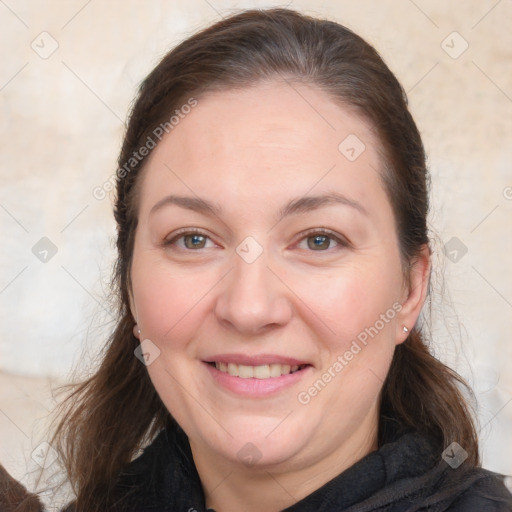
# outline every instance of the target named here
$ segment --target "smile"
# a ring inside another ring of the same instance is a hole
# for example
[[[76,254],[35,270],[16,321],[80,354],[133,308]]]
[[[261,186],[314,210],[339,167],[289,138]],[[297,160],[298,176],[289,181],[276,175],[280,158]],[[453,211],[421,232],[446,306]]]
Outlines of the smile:
[[[266,379],[275,378],[294,373],[302,369],[308,365],[291,365],[275,363],[253,366],[231,363],[219,362],[211,363],[216,369],[231,376],[243,379],[255,378],[258,379]]]

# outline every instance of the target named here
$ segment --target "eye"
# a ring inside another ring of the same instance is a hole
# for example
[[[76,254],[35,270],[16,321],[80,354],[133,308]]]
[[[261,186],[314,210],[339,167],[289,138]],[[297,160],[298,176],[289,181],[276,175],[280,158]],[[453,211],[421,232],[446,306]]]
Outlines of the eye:
[[[166,246],[175,246],[181,249],[188,250],[196,250],[214,247],[215,245],[213,241],[206,235],[202,233],[198,232],[189,232],[180,233],[172,238],[166,242]]]
[[[332,243],[334,240],[330,237],[326,235],[317,235],[311,236],[306,238],[308,248],[314,250],[325,250],[330,248]]]
[[[205,247],[207,243],[208,238],[202,235],[196,234],[189,234],[182,237],[184,246],[189,249],[200,249]]]
[[[333,233],[321,231],[323,232],[314,232],[301,239],[297,245],[299,249],[311,250],[320,252],[330,250],[349,245]]]

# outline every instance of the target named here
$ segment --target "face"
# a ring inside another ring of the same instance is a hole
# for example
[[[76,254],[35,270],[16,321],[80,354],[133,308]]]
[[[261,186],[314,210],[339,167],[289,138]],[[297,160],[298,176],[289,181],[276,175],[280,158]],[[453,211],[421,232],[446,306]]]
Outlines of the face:
[[[271,83],[243,90],[211,93],[199,99],[198,105],[153,150],[139,182],[139,217],[131,271],[132,312],[154,357],[148,366],[149,375],[164,404],[188,435],[195,457],[205,453],[231,464],[246,464],[278,470],[305,467],[330,461],[331,466],[358,458],[375,447],[379,396],[396,344],[405,340],[402,325],[413,326],[419,309],[409,305],[410,295],[402,270],[393,213],[381,180],[382,163],[377,139],[370,126],[353,111],[333,103],[323,92],[301,85]]]

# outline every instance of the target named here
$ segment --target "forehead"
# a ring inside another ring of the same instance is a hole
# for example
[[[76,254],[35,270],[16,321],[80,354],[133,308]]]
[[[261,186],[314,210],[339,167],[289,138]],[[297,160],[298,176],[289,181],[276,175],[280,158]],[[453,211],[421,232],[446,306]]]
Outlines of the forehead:
[[[334,103],[328,95],[316,88],[291,82],[261,83],[246,89],[213,92],[198,98],[198,104],[167,134],[153,151],[146,165],[142,182],[142,202],[154,200],[165,193],[164,188],[177,189],[181,192],[201,196],[215,196],[226,201],[279,201],[277,196],[306,194],[310,189],[319,194],[332,189],[353,195],[363,202],[375,200],[372,196],[384,194],[379,172],[381,160],[378,140],[370,125],[352,109]]]

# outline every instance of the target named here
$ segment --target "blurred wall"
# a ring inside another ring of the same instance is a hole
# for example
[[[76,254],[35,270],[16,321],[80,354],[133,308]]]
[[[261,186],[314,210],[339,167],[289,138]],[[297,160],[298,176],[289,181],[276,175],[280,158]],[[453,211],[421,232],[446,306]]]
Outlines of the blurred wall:
[[[114,228],[110,198],[97,199],[92,192],[113,174],[128,109],[139,82],[169,48],[198,29],[239,8],[287,6],[312,14],[328,17],[347,25],[376,46],[408,92],[411,109],[423,135],[432,174],[433,207],[430,223],[436,235],[434,285],[444,285],[437,277],[444,271],[446,289],[434,297],[434,352],[457,368],[474,385],[478,398],[485,466],[512,475],[512,279],[511,273],[512,234],[512,1],[470,0],[461,3],[441,0],[351,0],[271,2],[267,1],[191,0],[32,1],[6,0],[0,3],[0,139],[2,145],[0,203],[1,252],[0,259],[0,370],[4,373],[0,398],[0,458],[20,477],[34,447],[33,422],[50,408],[51,377],[64,382],[71,366],[102,343],[112,324],[106,297],[112,260]]]

